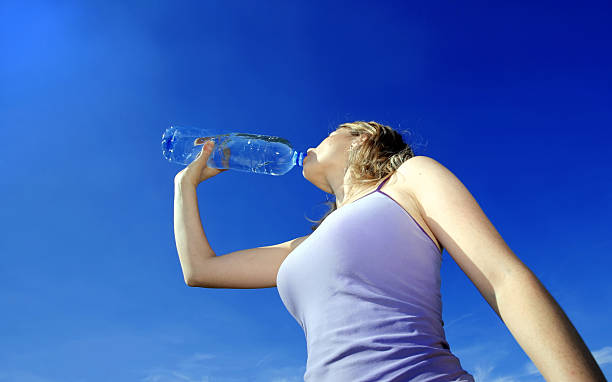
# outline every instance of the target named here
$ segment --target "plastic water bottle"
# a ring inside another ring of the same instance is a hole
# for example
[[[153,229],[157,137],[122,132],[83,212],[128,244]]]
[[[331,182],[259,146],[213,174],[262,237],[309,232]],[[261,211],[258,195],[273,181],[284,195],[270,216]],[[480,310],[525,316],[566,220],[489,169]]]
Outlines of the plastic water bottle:
[[[162,134],[162,151],[165,158],[170,162],[188,165],[200,154],[203,144],[208,140],[213,140],[215,144],[207,162],[208,167],[220,169],[230,169],[247,172],[271,175],[284,175],[296,165],[303,166],[304,152],[299,152],[293,149],[289,141],[280,137],[242,133],[213,134],[211,130],[205,129],[175,126],[171,126]]]

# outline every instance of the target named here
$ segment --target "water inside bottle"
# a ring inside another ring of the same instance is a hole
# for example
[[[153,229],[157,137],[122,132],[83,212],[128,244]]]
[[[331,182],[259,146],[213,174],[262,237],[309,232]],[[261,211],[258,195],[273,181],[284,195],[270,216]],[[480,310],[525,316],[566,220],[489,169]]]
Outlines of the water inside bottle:
[[[304,153],[295,151],[291,146],[290,142],[283,138],[267,135],[240,133],[220,134],[212,136],[201,136],[202,129],[169,127],[162,137],[162,150],[164,155],[169,161],[188,165],[198,156],[202,149],[201,145],[208,140],[213,140],[215,144],[208,160],[207,165],[214,168],[223,169],[231,169],[240,171],[272,175],[283,175],[296,165],[302,166]]]

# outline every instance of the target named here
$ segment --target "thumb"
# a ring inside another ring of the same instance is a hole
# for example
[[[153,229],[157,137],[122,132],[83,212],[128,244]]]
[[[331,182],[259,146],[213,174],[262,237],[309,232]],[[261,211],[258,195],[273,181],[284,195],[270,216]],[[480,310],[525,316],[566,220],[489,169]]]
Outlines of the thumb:
[[[210,141],[207,141],[202,144],[202,148],[200,152],[196,158],[196,160],[204,159],[205,158],[207,159],[211,152],[214,145],[214,141],[208,140]]]
[[[203,151],[207,153],[210,153],[214,145],[214,141],[210,140],[209,140],[204,143]]]

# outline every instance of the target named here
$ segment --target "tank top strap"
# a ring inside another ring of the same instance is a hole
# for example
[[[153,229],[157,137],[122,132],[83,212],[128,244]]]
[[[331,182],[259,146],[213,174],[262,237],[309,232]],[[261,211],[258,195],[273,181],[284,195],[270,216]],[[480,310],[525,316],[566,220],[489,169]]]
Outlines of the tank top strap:
[[[380,191],[381,187],[386,183],[391,176],[390,174],[378,187],[376,190],[376,192]]]

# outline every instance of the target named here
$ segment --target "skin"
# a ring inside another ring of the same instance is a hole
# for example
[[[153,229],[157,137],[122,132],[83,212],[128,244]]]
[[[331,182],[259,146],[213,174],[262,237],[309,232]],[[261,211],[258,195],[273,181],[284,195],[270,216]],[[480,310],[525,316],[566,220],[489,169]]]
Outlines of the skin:
[[[336,199],[337,208],[349,203],[370,191],[371,187],[365,187],[358,185],[351,185],[352,178],[349,172],[344,173],[348,163],[349,154],[349,150],[362,143],[367,137],[363,135],[352,135],[348,129],[344,128],[339,128],[331,133],[315,148],[311,148],[307,150],[308,154],[303,163],[303,176],[309,181],[317,187],[327,193],[334,194]]]

